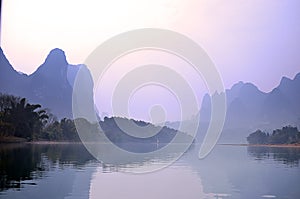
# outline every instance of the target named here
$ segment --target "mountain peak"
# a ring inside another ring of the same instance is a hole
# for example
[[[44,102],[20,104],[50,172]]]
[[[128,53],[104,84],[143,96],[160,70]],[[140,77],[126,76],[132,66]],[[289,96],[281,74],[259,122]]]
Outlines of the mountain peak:
[[[239,82],[234,84],[231,88],[231,90],[236,89],[238,90],[242,88],[241,87],[245,84],[243,81],[239,81]]]
[[[260,91],[257,87],[257,86],[249,82],[248,82],[243,85],[243,89],[250,90]]]
[[[45,62],[55,63],[56,64],[60,65],[64,65],[68,64],[66,58],[65,52],[62,50],[58,48],[54,48],[56,49],[51,50],[47,57]]]
[[[287,77],[283,76],[281,79],[281,82],[290,81],[291,81],[291,79]]]
[[[300,80],[300,73],[299,73],[295,75],[294,80]]]
[[[227,92],[235,93],[232,95],[237,95],[240,91],[242,87],[243,87],[245,83],[243,81],[239,81],[239,82],[234,84],[230,89],[226,89],[226,93]]]
[[[50,51],[49,55],[54,54],[60,54],[65,55],[65,52],[61,49],[59,48],[55,48]]]
[[[284,76],[281,78],[281,79],[280,83],[278,87],[279,88],[284,88],[289,84],[293,81],[292,80]],[[277,88],[272,89],[274,90]]]

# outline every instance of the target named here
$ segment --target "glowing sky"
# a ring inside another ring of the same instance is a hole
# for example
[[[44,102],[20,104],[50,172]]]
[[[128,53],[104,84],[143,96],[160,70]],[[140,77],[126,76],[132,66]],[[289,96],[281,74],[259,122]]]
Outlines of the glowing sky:
[[[100,44],[107,39],[122,32],[138,28],[146,28],[150,27],[170,29],[186,35],[202,46],[215,63],[224,81],[225,87],[229,88],[238,81],[252,82],[264,91],[269,91],[278,85],[282,76],[293,78],[296,73],[300,72],[300,0],[294,0],[150,0],[87,0],[83,1],[75,0],[3,0],[1,38],[1,46],[9,60],[16,70],[29,74],[42,64],[50,50],[57,47],[65,50],[69,64],[76,64],[83,63],[87,56]],[[135,57],[135,61],[140,59]]]

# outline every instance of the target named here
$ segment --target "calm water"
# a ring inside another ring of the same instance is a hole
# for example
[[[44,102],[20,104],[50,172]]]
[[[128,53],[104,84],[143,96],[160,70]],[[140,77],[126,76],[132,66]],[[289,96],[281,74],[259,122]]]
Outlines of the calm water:
[[[197,146],[188,152],[179,160],[169,167],[155,172],[144,174],[132,174],[123,172],[127,168],[150,164],[161,164],[163,160],[159,159],[120,166],[110,166],[99,163],[88,153],[82,145],[74,144],[58,145],[0,145],[0,198],[19,199],[53,199],[57,198],[94,199],[102,198],[109,199],[142,199],[170,198],[175,199],[189,198],[187,199],[216,198],[290,198],[295,199],[300,198],[300,169],[299,165],[300,153],[300,148],[277,148],[255,147],[225,146],[216,146],[212,153],[203,160],[197,159]]]

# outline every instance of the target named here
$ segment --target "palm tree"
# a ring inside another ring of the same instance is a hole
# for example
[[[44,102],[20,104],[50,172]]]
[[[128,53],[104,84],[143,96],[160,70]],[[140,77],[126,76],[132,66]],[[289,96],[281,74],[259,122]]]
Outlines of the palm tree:
[[[13,124],[15,128],[15,133],[14,135],[18,137],[23,137],[28,139],[32,139],[32,138],[40,133],[44,125],[47,121],[48,117],[49,118],[45,110],[41,109],[41,105],[37,104],[31,104],[27,103],[25,98],[23,98],[19,101],[11,101],[11,108],[6,111],[6,113],[9,119],[9,122]]]

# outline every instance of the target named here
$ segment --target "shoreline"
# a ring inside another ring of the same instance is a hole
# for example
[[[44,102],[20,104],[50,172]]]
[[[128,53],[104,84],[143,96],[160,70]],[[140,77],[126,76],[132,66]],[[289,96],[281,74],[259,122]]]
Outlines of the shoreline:
[[[29,141],[20,142],[16,142],[11,141],[7,142],[0,142],[0,145],[10,145],[14,144],[23,145],[59,145],[76,144],[82,144],[82,142],[65,141],[35,141],[27,142]]]
[[[76,141],[66,141],[68,140],[54,141],[42,140],[28,141],[24,138],[14,137],[15,136],[11,136],[7,137],[0,137],[0,144],[82,144],[82,142]]]
[[[59,144],[82,144],[82,142],[66,141],[32,141],[30,142],[25,142],[25,144],[34,144],[38,145],[41,144],[41,145],[45,144],[49,145],[54,144],[52,145]]]
[[[240,146],[255,147],[268,147],[273,148],[271,147],[276,148],[274,147],[279,148],[300,148],[300,144],[234,144],[230,143],[228,144],[224,143],[222,144],[218,144],[216,145],[231,146]]]
[[[17,137],[9,136],[11,137],[0,137],[0,145],[3,144],[29,144],[40,145],[45,144],[49,145],[62,144],[83,144],[82,142],[74,141],[66,141],[68,140],[56,141],[41,140],[31,141],[27,141],[26,139]],[[271,147],[284,148],[300,148],[300,143],[294,144],[252,144],[238,143],[240,144],[234,143],[220,143],[216,145],[227,146],[237,146],[256,147],[268,147],[273,148]]]

